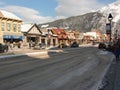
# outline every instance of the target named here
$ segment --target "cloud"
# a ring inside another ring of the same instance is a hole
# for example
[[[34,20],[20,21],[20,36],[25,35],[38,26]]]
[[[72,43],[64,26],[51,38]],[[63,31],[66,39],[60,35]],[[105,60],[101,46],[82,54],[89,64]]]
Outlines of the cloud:
[[[59,16],[63,16],[67,17],[72,16],[84,14],[90,12],[94,10],[98,10],[97,9],[102,7],[103,6],[105,5],[99,2],[97,1],[99,0],[56,0],[58,1],[58,5],[55,9],[56,15]]]
[[[20,18],[24,20],[24,22],[28,22],[31,23],[29,22],[34,23],[43,23],[55,20],[53,18],[49,16],[45,17],[40,15],[39,11],[29,8],[25,7],[17,6],[7,6],[3,8],[1,9],[3,9],[16,14],[17,16],[22,17]]]
[[[55,9],[56,17],[48,16],[41,16],[40,11],[38,11],[34,9],[26,7],[18,6],[9,5],[5,5],[4,3],[0,1],[0,4],[4,4],[4,5],[0,7],[2,9],[6,10],[15,14],[19,17],[25,22],[34,23],[44,23],[53,21],[57,19],[66,18],[72,16],[80,15],[90,12],[94,10],[96,10],[102,7],[103,6],[105,5],[103,4],[97,1],[100,1],[98,0],[57,0],[58,4]],[[42,13],[44,13],[43,11]]]

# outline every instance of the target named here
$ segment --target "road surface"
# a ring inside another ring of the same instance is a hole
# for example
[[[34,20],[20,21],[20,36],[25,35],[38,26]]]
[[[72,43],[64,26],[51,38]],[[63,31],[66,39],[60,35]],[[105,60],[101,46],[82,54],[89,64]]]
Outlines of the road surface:
[[[0,60],[0,90],[97,90],[100,83],[110,64],[112,60],[112,54],[104,51],[99,50],[95,47],[83,47],[79,48],[74,48],[70,50],[65,50],[62,52],[55,53],[51,52],[48,53],[48,55],[39,55],[39,54],[27,56],[22,56],[10,58],[7,59],[7,58]]]

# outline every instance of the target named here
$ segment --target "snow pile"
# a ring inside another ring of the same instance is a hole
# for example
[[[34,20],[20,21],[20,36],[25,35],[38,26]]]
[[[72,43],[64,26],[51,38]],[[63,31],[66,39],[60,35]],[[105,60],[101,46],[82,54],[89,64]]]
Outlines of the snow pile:
[[[102,50],[98,52],[100,53],[98,54],[107,54],[112,53],[108,51],[104,51]]]

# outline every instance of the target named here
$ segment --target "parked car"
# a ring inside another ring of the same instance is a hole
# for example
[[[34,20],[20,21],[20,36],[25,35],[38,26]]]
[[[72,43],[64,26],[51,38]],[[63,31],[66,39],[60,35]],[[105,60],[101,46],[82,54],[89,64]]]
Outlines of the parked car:
[[[0,53],[8,52],[8,45],[3,45],[1,42],[0,44]]]
[[[101,42],[100,44],[99,42],[98,48],[101,49],[106,49],[106,44]]]
[[[72,47],[79,47],[79,44],[77,42],[73,42],[71,46]]]
[[[63,43],[59,45],[58,48],[67,48],[67,45]]]
[[[34,49],[45,49],[46,48],[46,44],[44,43],[39,43],[34,45]]]
[[[45,49],[46,48],[46,44],[44,43],[39,43],[39,45],[41,49]]]

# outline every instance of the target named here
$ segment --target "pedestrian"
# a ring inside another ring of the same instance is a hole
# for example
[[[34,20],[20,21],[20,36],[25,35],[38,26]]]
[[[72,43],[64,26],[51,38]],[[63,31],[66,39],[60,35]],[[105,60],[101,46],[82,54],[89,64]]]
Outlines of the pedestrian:
[[[119,61],[120,52],[120,48],[118,44],[115,44],[114,47],[114,51],[113,52],[116,58],[116,61]]]
[[[11,42],[7,42],[8,47],[12,50],[13,48],[12,47],[12,43]]]
[[[13,42],[13,48],[15,48],[16,44],[17,43]]]
[[[18,44],[18,48],[21,48],[21,42],[19,40]]]
[[[31,50],[32,45],[32,41],[30,41],[29,43],[29,47]]]

